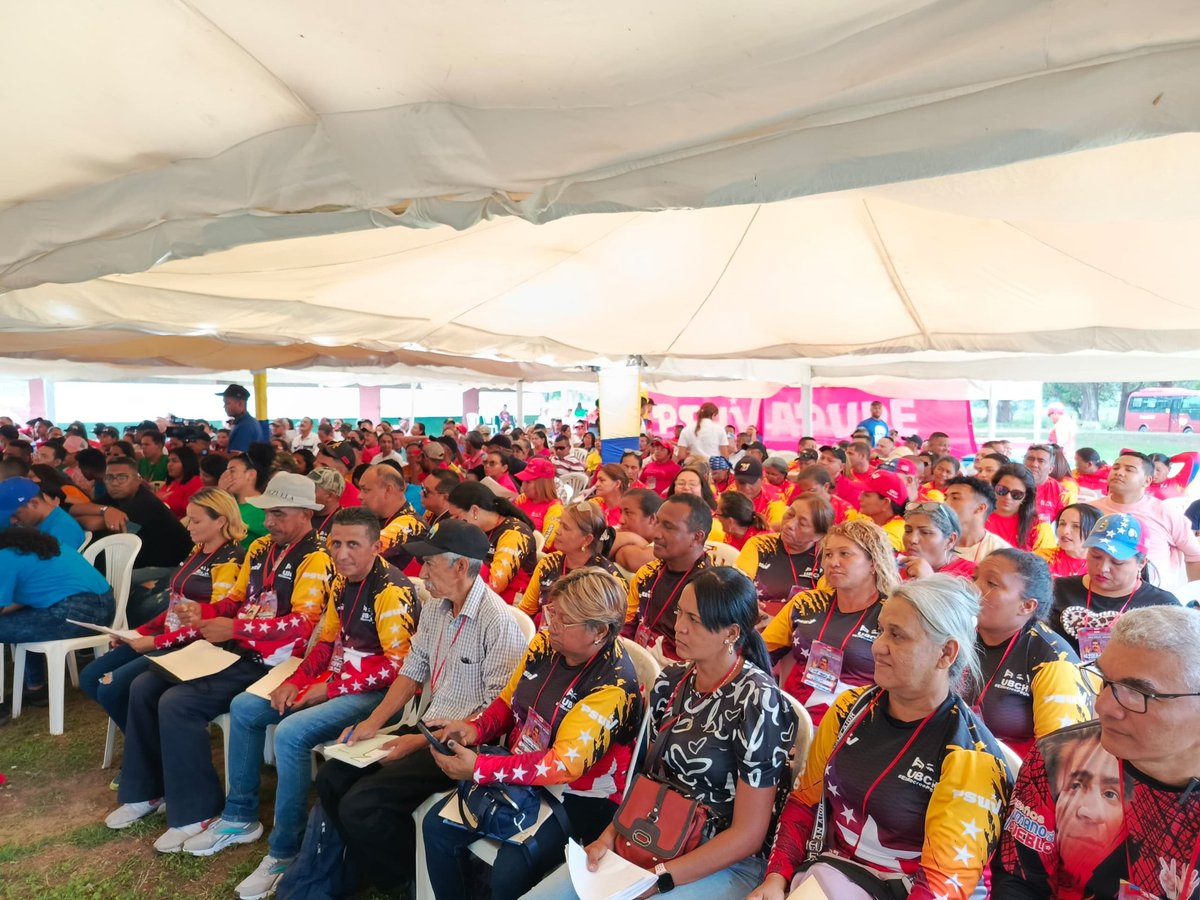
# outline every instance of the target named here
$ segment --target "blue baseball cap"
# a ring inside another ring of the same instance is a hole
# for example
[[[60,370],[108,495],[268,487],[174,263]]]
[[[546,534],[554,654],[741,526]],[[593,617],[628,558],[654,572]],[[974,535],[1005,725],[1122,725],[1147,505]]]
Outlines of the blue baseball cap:
[[[0,481],[0,528],[8,527],[12,518],[16,511],[30,500],[41,493],[40,485],[30,479],[22,477],[17,477]]]
[[[1128,514],[1110,514],[1099,519],[1083,543],[1084,548],[1097,548],[1119,561],[1130,559],[1139,554],[1145,555],[1146,550],[1142,525],[1136,517]]]

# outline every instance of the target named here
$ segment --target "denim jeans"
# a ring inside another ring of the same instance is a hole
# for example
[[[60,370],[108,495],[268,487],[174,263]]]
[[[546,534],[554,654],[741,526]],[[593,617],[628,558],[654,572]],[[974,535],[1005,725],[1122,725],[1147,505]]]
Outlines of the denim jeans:
[[[123,643],[84,667],[80,674],[80,687],[88,697],[100,704],[124,733],[126,723],[130,686],[135,678],[148,668],[150,655],[139,654],[128,645]],[[110,674],[111,678],[106,684],[103,679]]]
[[[69,618],[81,621],[107,625],[111,624],[115,613],[115,602],[111,589],[101,594],[83,593],[66,597],[47,608],[24,607],[0,616],[0,644],[47,641],[89,636],[96,637],[97,633],[65,621]],[[26,658],[25,682],[28,689],[41,688],[45,683],[45,657],[41,654],[28,654]],[[14,690],[22,689],[20,685],[14,685]]]
[[[763,881],[766,873],[766,860],[761,858],[748,858],[694,882],[677,886],[672,892],[672,900],[741,900]],[[562,865],[543,880],[524,896],[526,900],[576,900],[577,896],[566,865]]]
[[[312,747],[335,740],[345,728],[365,718],[381,701],[383,693],[379,691],[335,697],[313,706],[287,712],[282,719],[266,699],[244,692],[234,699],[230,707],[231,725],[229,761],[229,792],[222,817],[233,823],[255,822],[259,815],[259,790],[266,726],[275,724],[274,749],[277,778],[275,801],[275,824],[268,841],[270,855],[280,859],[290,859],[298,854],[305,828]]]

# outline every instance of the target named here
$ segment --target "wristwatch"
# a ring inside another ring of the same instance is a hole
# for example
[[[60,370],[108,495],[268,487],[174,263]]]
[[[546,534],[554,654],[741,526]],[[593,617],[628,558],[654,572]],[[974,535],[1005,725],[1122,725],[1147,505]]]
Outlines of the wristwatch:
[[[672,876],[663,863],[660,863],[655,867],[654,872],[657,877],[657,889],[660,894],[670,892],[676,887]]]

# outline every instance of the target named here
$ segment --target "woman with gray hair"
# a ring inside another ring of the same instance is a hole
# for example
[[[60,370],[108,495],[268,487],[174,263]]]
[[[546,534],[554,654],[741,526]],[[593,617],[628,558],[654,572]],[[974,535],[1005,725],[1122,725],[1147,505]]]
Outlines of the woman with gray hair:
[[[905,580],[940,573],[972,579],[977,561],[963,559],[955,551],[961,531],[961,526],[957,513],[948,504],[934,501],[908,503],[904,516],[903,555],[899,557],[900,577]]]
[[[315,468],[307,475],[315,484],[316,502],[321,504],[321,509],[313,514],[313,526],[323,546],[329,533],[333,517],[341,507],[340,499],[345,489],[345,479],[337,470],[330,468]]]
[[[749,897],[753,900],[781,900],[789,891],[812,877],[830,898],[858,898],[907,895],[969,897],[986,893],[981,877],[998,840],[1012,782],[999,744],[957,691],[959,684],[979,681],[979,666],[974,644],[979,592],[963,578],[938,574],[901,584],[884,604],[879,619],[880,634],[873,645],[876,684],[847,691],[838,698],[816,733],[803,773],[782,814],[765,881]]]

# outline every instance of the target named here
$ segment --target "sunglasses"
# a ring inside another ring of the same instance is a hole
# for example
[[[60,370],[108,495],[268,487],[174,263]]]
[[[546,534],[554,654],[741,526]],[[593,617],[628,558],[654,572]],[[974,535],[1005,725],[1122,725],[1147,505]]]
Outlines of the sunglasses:
[[[995,490],[996,496],[1011,496],[1014,501],[1019,502],[1023,501],[1027,495],[1024,490],[1016,490],[1010,489],[1004,486],[996,486]]]

